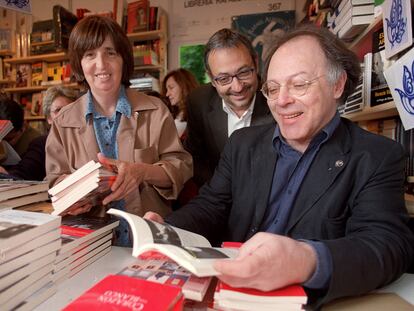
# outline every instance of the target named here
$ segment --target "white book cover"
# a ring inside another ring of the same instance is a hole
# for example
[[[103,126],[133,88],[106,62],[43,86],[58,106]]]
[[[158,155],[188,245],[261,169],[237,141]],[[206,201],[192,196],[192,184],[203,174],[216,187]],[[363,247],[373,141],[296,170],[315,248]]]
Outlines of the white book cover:
[[[160,224],[126,212],[115,209],[111,209],[107,212],[126,219],[131,229],[133,240],[133,249],[132,256],[137,257],[147,251],[157,251],[167,256],[186,269],[196,275],[200,277],[218,275],[218,272],[214,269],[213,264],[217,259],[225,259],[234,258],[238,255],[238,250],[234,248],[216,248],[212,247],[208,240],[202,236],[194,233],[165,224]]]
[[[414,128],[414,47],[391,66],[384,71],[384,75],[387,81],[387,83],[391,91],[392,96],[405,130],[408,130]]]
[[[53,216],[48,214],[18,210],[8,210],[4,211],[0,211],[0,254],[8,251],[13,248],[17,247],[34,238],[52,230],[59,227],[61,223],[61,217]]]
[[[411,4],[410,0],[389,0],[382,3],[383,19],[383,24],[385,40],[385,55],[387,59],[392,57],[398,53],[411,46],[413,42],[411,11]]]

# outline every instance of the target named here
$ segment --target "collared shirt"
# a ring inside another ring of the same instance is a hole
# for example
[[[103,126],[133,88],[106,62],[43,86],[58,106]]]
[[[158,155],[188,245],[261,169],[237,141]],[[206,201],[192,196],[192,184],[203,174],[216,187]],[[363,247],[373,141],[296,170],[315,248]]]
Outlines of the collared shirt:
[[[228,137],[232,136],[231,135],[235,130],[250,126],[251,122],[252,115],[254,107],[256,95],[253,98],[251,103],[249,107],[243,114],[240,118],[237,115],[222,99],[222,106],[224,111],[225,111],[228,116]]]
[[[96,138],[101,153],[103,153],[107,158],[118,159],[118,147],[116,139],[118,129],[122,115],[130,119],[131,115],[131,106],[126,95],[124,86],[121,87],[114,114],[108,118],[97,111],[94,106],[91,92],[88,90],[88,102],[85,117],[87,121],[92,119]],[[124,219],[120,219],[120,224],[116,231],[117,238],[116,241],[116,245],[121,246],[131,246],[128,230],[129,228],[127,223]],[[124,200],[110,202],[110,207],[122,210],[125,210],[125,204]]]
[[[273,146],[278,154],[278,158],[274,172],[272,186],[264,221],[260,229],[263,231],[286,235],[287,223],[296,198],[305,176],[321,146],[330,138],[340,122],[340,118],[337,112],[333,118],[311,142],[306,150],[303,154],[295,150],[288,145],[283,138],[278,127],[276,127],[273,139]],[[319,242],[306,241],[316,249],[318,260],[316,274],[304,285],[314,288],[324,288],[329,280],[332,270],[330,253],[324,244]]]

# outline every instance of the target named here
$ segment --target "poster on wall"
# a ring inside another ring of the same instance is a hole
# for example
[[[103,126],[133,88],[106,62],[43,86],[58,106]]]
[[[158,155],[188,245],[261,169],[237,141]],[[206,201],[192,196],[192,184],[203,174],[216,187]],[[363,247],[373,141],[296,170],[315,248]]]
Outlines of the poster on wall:
[[[245,35],[251,42],[259,57],[259,66],[260,72],[262,72],[263,66],[275,41],[279,38],[288,30],[295,26],[295,11],[282,11],[280,12],[272,12],[252,14],[233,16],[231,28]]]
[[[30,0],[0,0],[0,7],[2,7],[8,9],[19,11],[26,13],[31,13],[31,5]]]
[[[413,42],[412,33],[411,6],[410,0],[393,0],[391,1],[384,1],[383,6],[383,23],[385,39],[385,57],[390,58],[405,49],[411,46]]]
[[[384,71],[384,74],[392,94],[397,109],[405,130],[408,130],[414,128],[414,48],[413,48],[390,67]]]
[[[295,10],[295,1],[287,0],[205,0],[201,1],[191,0],[175,0],[171,2],[171,8],[169,16],[172,22],[171,28],[171,40],[203,40],[209,37],[215,32],[221,28],[230,27],[231,21],[231,17],[235,15],[249,14],[263,12],[270,12],[290,10]]]

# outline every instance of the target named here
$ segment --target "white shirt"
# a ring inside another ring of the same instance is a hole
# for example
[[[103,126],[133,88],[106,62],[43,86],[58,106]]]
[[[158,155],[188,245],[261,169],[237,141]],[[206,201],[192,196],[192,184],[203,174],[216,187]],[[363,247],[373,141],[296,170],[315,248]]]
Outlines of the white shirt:
[[[240,118],[237,115],[232,109],[228,107],[226,103],[222,99],[223,110],[227,113],[228,117],[228,138],[235,130],[240,129],[245,127],[249,127],[251,123],[251,119],[254,107],[255,101],[255,95],[252,100],[252,102],[249,107],[243,114]]]

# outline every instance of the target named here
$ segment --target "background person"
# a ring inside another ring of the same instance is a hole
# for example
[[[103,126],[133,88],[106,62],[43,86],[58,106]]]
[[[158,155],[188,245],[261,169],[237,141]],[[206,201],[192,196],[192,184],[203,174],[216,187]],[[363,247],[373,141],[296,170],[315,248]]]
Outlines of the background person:
[[[356,55],[328,30],[309,26],[292,30],[280,39],[274,49],[266,71],[267,81],[261,86],[276,124],[242,129],[233,134],[224,150],[218,166],[210,182],[203,186],[198,197],[165,219],[172,225],[198,233],[206,237],[215,244],[225,241],[245,242],[237,259],[215,262],[215,268],[220,274],[219,278],[233,286],[271,290],[298,283],[303,285],[309,297],[309,303],[314,309],[335,298],[364,294],[392,282],[405,272],[413,258],[414,237],[407,225],[408,217],[404,202],[404,149],[397,142],[365,131],[349,120],[340,117],[336,108],[355,90],[361,69]],[[162,221],[160,216],[149,212],[145,218]]]
[[[47,142],[46,151],[46,164],[47,178],[51,187],[92,159],[115,166],[118,172],[117,177],[111,188],[112,193],[103,200],[103,204],[142,216],[146,211],[153,210],[165,215],[170,211],[169,200],[176,198],[186,180],[192,176],[192,158],[183,148],[175,128],[174,122],[166,106],[158,98],[149,96],[128,88],[130,77],[134,67],[133,62],[132,46],[121,27],[112,19],[99,16],[89,16],[78,22],[71,33],[69,41],[69,56],[72,69],[76,79],[88,88],[88,92],[73,103],[63,108],[53,123]],[[116,232],[117,239],[116,245],[131,246],[128,234],[128,226],[124,220]],[[79,214],[91,210],[91,205],[85,205],[71,210],[69,214]],[[105,207],[94,211],[105,213]]]
[[[3,167],[0,166],[0,172],[7,175],[4,178],[9,177],[15,179],[34,180],[38,180],[40,181],[44,179],[46,175],[45,166],[45,150],[47,135],[42,135],[35,138],[30,144],[27,150],[22,157],[20,162],[15,165]],[[77,99],[77,93],[75,90],[61,86],[51,86],[46,92],[42,102],[43,109],[43,113],[49,125],[51,125],[54,119],[62,107],[67,105]]]
[[[270,123],[274,122],[267,105],[265,99],[259,90],[259,83],[257,61],[257,54],[246,37],[229,29],[221,29],[211,36],[205,47],[204,62],[207,71],[212,83],[201,86],[189,94],[187,106],[188,111],[187,130],[187,137],[184,143],[187,150],[192,154],[194,163],[194,179],[197,185],[201,186],[211,178],[219,160],[220,154],[233,131],[245,127]]]
[[[177,129],[179,135],[182,139],[187,126],[187,112],[186,101],[188,96],[190,92],[199,86],[199,84],[194,75],[189,71],[185,69],[181,68],[169,72],[165,77],[163,81],[162,88],[162,95],[168,98],[169,102],[169,107],[174,119]]]
[[[13,129],[3,139],[8,142],[18,154],[21,158],[27,150],[30,144],[34,138],[41,136],[41,133],[35,129],[29,126],[24,119],[24,110],[22,106],[15,101],[5,96],[0,96],[0,119],[5,120],[10,120],[13,125]]]

